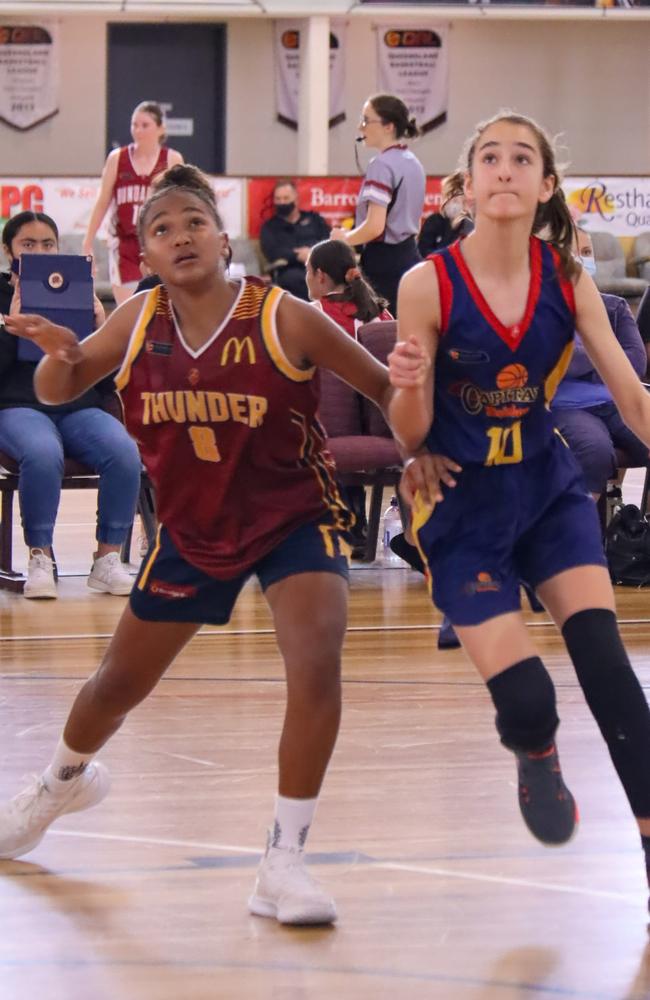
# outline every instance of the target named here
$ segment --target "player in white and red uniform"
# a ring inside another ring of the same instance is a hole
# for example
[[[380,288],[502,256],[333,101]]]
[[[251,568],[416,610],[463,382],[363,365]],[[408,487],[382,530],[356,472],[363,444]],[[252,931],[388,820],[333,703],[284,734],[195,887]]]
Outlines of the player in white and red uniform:
[[[100,191],[91,215],[82,248],[83,254],[92,254],[94,238],[109,207],[112,212],[109,265],[110,279],[115,299],[118,305],[132,294],[142,276],[140,269],[140,250],[137,233],[137,224],[139,211],[147,196],[152,179],[167,168],[184,161],[182,155],[177,151],[163,146],[165,131],[162,108],[155,102],[143,102],[134,109],[131,121],[132,144],[114,150],[109,154],[103,171]]]

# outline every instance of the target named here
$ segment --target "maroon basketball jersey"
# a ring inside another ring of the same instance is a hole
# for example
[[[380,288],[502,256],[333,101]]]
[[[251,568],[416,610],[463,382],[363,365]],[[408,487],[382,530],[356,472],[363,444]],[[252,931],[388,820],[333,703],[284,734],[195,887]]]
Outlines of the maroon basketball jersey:
[[[356,305],[352,302],[329,298],[325,296],[313,304],[324,312],[346,332],[356,340],[358,328],[364,322],[356,318]],[[383,309],[376,318],[381,321],[394,319],[388,309]]]
[[[280,344],[275,318],[282,290],[265,286],[259,279],[244,278],[229,314],[205,345],[196,352],[185,343],[163,285],[148,292],[116,382],[124,406],[126,427],[138,443],[145,466],[155,486],[158,516],[184,559],[213,577],[227,579],[245,571],[300,525],[319,518],[345,529],[351,519],[338,494],[332,461],[324,446],[324,432],[316,418],[318,395],[315,369],[299,370],[289,362]]]
[[[111,234],[120,240],[133,239],[137,240],[137,223],[139,211],[147,196],[152,179],[167,168],[168,158],[168,148],[161,147],[157,161],[152,171],[147,176],[136,173],[131,158],[132,145],[120,148],[116,180],[113,191]]]

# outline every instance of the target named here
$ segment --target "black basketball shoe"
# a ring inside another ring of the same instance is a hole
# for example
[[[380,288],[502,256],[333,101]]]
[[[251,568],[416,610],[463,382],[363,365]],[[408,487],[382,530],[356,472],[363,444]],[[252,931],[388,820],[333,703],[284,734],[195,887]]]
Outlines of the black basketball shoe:
[[[519,788],[518,793],[521,814],[530,832],[540,841],[549,845],[560,845],[570,840],[578,823],[579,815],[575,800],[563,780],[557,750],[554,743],[544,750],[536,752],[515,751],[517,762]]]

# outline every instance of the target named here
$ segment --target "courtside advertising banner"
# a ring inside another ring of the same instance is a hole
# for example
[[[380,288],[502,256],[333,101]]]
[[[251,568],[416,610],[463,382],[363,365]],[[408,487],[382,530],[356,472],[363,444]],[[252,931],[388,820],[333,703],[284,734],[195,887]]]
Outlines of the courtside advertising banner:
[[[0,119],[19,130],[27,130],[51,117],[57,113],[59,102],[59,60],[58,29],[55,23],[0,25]]]
[[[277,120],[291,128],[297,130],[300,76],[300,21],[278,20],[275,24],[275,67]],[[330,128],[345,120],[345,103],[344,98],[345,76],[345,21],[333,19],[330,24],[329,124]]]
[[[650,177],[569,177],[562,184],[571,211],[575,219],[587,230],[593,232],[608,232],[618,237],[637,237],[641,232],[650,230]]]
[[[0,178],[0,226],[12,215],[22,211],[43,211],[53,217],[62,235],[85,234],[101,181],[98,177],[70,177],[66,178]],[[219,210],[226,230],[231,238],[242,236],[244,179],[240,178],[211,177]],[[99,239],[106,239],[110,210],[98,234]]]
[[[423,132],[427,132],[444,123],[447,117],[448,95],[448,25],[442,25],[426,28],[401,28],[383,25],[376,25],[378,64],[378,92],[395,94],[401,98],[408,107]]]
[[[361,177],[314,177],[294,178],[298,194],[298,205],[302,210],[315,211],[322,215],[330,227],[339,227],[352,228],[354,224],[355,209],[361,184]],[[259,238],[261,224],[273,215],[273,189],[275,182],[275,177],[252,178],[248,183],[248,234],[250,238]],[[440,177],[428,177],[427,182],[423,217],[439,209],[441,201]]]

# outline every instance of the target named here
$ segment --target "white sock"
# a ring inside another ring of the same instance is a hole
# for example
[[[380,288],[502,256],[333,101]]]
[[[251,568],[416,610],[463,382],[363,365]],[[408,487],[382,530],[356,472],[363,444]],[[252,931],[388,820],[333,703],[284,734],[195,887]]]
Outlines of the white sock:
[[[273,833],[271,839],[271,847],[290,848],[298,850],[304,847],[317,804],[318,798],[304,799],[297,799],[284,797],[278,794],[276,798]]]
[[[60,791],[69,786],[69,782],[80,776],[94,756],[94,753],[79,753],[68,748],[62,737],[58,744],[53,757],[43,776],[45,783],[49,790],[53,792]]]

